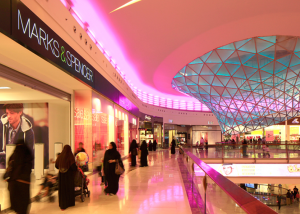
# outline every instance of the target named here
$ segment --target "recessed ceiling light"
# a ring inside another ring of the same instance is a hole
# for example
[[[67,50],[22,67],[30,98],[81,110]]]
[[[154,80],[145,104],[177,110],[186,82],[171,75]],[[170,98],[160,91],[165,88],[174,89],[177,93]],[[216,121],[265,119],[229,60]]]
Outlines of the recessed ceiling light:
[[[0,89],[12,89],[9,87],[0,87]]]

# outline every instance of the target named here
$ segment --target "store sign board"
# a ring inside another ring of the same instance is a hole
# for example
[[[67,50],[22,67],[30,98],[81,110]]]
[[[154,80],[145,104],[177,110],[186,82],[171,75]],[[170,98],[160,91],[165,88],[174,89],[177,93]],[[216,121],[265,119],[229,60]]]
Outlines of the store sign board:
[[[145,115],[145,119],[149,121],[151,121],[151,116]]]
[[[266,131],[266,141],[273,141],[274,139],[274,134],[273,130],[271,131]]]
[[[6,32],[6,33],[10,33],[11,29],[11,7],[10,9],[11,5],[10,0],[0,0],[0,29]]]
[[[229,177],[300,177],[300,164],[207,164],[211,167],[217,171],[224,176]],[[197,166],[195,166],[195,169],[196,175],[200,175],[203,171]]]
[[[63,69],[68,73],[76,77],[86,83],[92,87],[94,87],[94,73],[97,70],[88,63],[83,58],[49,27],[37,16],[28,8],[24,4],[19,1],[13,1],[12,8],[12,36],[42,57],[50,61],[56,65]]]

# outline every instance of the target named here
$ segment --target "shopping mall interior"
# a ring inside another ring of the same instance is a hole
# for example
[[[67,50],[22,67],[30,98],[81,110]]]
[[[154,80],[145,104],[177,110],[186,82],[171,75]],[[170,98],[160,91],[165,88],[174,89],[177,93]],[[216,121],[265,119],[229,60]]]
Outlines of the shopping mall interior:
[[[300,20],[299,1],[293,0],[286,2],[266,0],[239,1],[127,0],[106,1],[102,0],[0,0],[0,212],[24,214],[76,213],[139,214],[179,213],[190,214],[222,214],[245,213],[253,214],[300,213],[300,97],[300,30],[292,25]],[[32,155],[29,169],[24,166],[29,159],[17,163],[20,140]],[[69,147],[76,172],[66,180],[62,180],[73,168],[62,158]],[[75,200],[75,204],[65,206],[65,200]],[[25,172],[29,174],[27,180],[23,180]]]

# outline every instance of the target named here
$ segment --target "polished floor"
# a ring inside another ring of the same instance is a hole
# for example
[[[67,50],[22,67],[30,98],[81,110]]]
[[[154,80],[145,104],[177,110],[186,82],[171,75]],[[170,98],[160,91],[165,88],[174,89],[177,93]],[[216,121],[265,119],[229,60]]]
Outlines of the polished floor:
[[[81,202],[79,198],[76,198],[76,206],[66,209],[63,213],[81,214],[84,213],[95,213],[116,214],[120,213],[125,214],[135,214],[139,213],[148,214],[154,214],[181,213],[192,214],[187,196],[184,187],[177,160],[177,155],[171,156],[169,150],[161,150],[156,152],[150,152],[149,159],[149,167],[129,167],[128,160],[124,161],[126,169],[126,173],[120,180],[120,188],[118,194],[115,196],[106,196],[103,191],[104,186],[100,186],[100,178],[96,175],[90,176],[90,186],[91,194],[90,198],[86,198],[86,202]],[[61,213],[57,200],[53,204],[46,201],[32,203],[30,214],[40,214]]]

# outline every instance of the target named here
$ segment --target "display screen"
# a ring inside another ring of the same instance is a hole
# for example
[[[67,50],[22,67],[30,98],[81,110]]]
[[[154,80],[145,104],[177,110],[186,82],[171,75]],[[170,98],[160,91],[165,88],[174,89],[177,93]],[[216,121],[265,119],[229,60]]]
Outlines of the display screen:
[[[250,183],[246,183],[245,186],[249,188],[255,188],[255,185]]]

